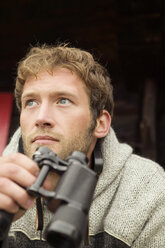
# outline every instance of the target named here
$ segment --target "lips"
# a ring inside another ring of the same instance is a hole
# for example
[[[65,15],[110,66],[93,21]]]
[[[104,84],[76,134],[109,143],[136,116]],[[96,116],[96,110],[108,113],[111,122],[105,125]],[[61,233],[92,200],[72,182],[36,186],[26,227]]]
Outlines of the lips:
[[[56,138],[49,136],[46,135],[42,136],[37,136],[33,139],[32,143],[41,143],[45,144],[48,143],[57,142],[60,140],[54,139]]]

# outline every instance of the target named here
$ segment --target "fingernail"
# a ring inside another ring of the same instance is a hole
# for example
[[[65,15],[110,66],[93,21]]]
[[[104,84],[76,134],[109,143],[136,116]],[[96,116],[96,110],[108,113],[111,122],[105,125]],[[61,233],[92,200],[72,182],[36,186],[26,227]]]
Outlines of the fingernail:
[[[38,176],[40,172],[41,171],[37,171],[36,170],[35,175],[37,178]]]

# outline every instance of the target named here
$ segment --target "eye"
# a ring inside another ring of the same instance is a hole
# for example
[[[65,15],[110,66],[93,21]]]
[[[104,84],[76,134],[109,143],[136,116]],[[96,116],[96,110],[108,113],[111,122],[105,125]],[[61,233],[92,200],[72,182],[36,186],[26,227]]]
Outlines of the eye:
[[[27,100],[25,104],[25,106],[29,107],[33,107],[37,105],[37,102],[35,100],[29,99],[31,100]]]
[[[71,101],[69,99],[65,98],[60,98],[57,102],[58,104],[67,105],[71,103]]]

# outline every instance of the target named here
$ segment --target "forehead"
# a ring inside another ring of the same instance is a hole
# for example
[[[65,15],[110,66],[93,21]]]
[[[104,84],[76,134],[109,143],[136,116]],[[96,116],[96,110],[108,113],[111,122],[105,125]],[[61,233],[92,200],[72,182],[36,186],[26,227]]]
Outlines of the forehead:
[[[25,82],[26,83],[30,81],[36,81],[40,80],[44,78],[49,78],[58,76],[62,76],[67,78],[70,77],[68,78],[75,77],[73,78],[77,77],[79,80],[80,78],[77,73],[76,73],[73,71],[66,68],[60,67],[56,67],[52,70],[53,69],[43,69],[36,73],[37,74],[33,73],[35,74],[30,74],[26,77]]]
[[[23,89],[23,94],[29,91],[50,91],[55,91],[53,92],[60,90],[71,91],[74,93],[81,93],[83,92],[89,96],[87,88],[83,80],[74,72],[66,68],[56,68],[51,72],[49,72],[45,70],[42,71],[35,76],[28,76],[25,82]]]

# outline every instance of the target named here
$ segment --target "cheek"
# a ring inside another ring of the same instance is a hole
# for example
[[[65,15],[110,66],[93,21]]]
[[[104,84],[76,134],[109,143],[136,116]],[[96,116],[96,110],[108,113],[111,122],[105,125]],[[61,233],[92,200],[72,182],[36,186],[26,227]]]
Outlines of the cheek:
[[[31,118],[29,118],[23,113],[21,113],[20,118],[20,125],[23,132],[27,132],[25,131],[27,130],[31,120]]]
[[[84,130],[90,126],[92,118],[91,117],[89,113],[88,112],[87,110],[84,114],[73,116],[69,118],[68,123],[69,121],[69,126],[70,130],[72,133],[79,132],[83,131]]]
[[[20,122],[21,130],[24,126],[24,117],[22,113],[21,113],[20,118]]]

